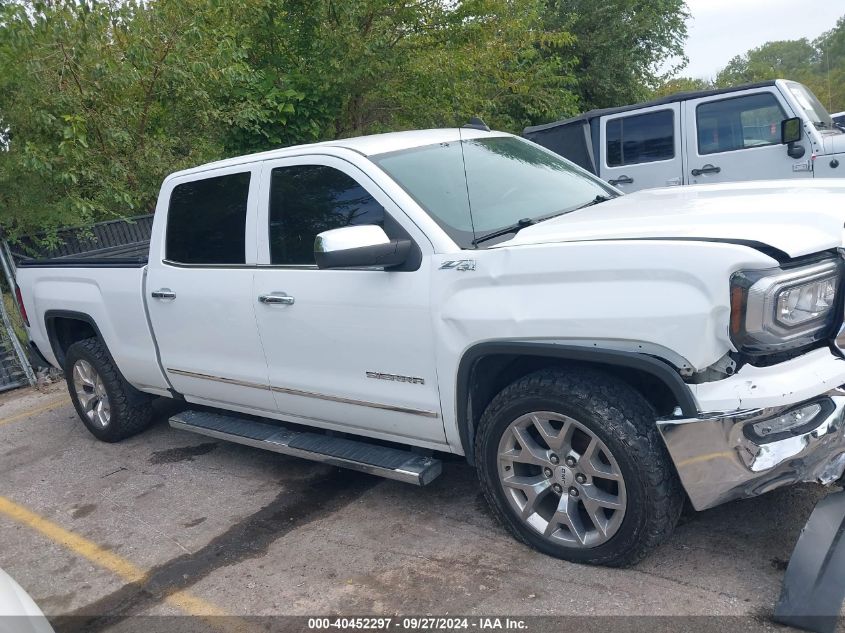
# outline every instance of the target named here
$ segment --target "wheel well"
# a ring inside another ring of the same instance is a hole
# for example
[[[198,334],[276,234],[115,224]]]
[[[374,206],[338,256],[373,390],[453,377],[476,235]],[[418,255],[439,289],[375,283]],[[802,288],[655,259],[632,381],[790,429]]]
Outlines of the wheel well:
[[[77,316],[53,316],[47,318],[47,330],[52,349],[60,366],[64,366],[64,361],[67,350],[72,344],[85,339],[100,336],[93,322],[88,318]]]
[[[579,350],[565,349],[561,346],[542,347],[537,354],[530,351],[494,351],[488,354],[466,354],[458,373],[458,423],[463,448],[469,462],[474,462],[474,433],[485,410],[494,397],[509,384],[522,377],[537,370],[553,368],[593,368],[614,376],[631,386],[651,404],[659,417],[670,416],[678,406],[687,414],[695,413],[695,402],[679,375],[668,365],[651,357],[623,352],[597,352],[591,355],[591,350]],[[532,344],[516,344],[516,346],[532,346]]]

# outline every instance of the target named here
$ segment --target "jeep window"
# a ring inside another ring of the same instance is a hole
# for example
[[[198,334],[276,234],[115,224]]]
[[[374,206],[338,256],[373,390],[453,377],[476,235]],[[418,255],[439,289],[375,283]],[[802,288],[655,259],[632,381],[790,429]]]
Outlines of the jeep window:
[[[512,225],[525,218],[537,219],[568,212],[595,200],[597,196],[614,197],[618,194],[610,187],[568,161],[529,142],[515,137],[487,137],[454,142],[447,142],[372,156],[372,160],[397,182],[410,196],[414,198],[461,248],[472,249],[475,237]],[[485,248],[496,242],[484,242]],[[497,241],[511,238],[508,234]]]
[[[171,193],[167,217],[165,259],[172,262],[188,264],[245,264],[245,232],[250,176],[250,172],[244,172],[197,180],[177,185]]]
[[[315,237],[322,231],[353,225],[375,225],[384,226],[385,209],[361,185],[348,175],[332,167],[316,165],[298,165],[272,169],[269,208],[269,235],[271,263],[275,265],[315,265],[314,252]]]
[[[696,108],[696,119],[698,138],[698,154],[703,155],[780,144],[780,124],[786,116],[776,97],[770,91],[755,94],[702,103]]]
[[[608,121],[606,125],[606,162],[609,167],[637,164],[672,159],[675,155],[674,122],[674,112],[668,109],[648,113],[617,118]]]

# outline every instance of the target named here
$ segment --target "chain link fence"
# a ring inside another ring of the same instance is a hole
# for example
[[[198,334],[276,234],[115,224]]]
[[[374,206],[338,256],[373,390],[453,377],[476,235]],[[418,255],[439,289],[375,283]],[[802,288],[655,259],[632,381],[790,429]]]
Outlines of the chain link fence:
[[[5,327],[0,328],[0,392],[14,388],[30,384],[24,365],[15,350],[10,336]]]

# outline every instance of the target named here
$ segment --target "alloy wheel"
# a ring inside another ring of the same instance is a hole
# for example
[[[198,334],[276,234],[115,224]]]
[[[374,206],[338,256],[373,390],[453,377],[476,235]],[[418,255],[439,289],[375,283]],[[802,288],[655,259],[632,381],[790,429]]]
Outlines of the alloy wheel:
[[[604,442],[587,427],[573,418],[553,412],[539,411],[525,414],[513,421],[503,433],[498,449],[498,472],[500,481],[509,504],[527,525],[552,542],[575,548],[593,548],[611,539],[620,527],[626,511],[626,493],[625,484],[619,465]]]
[[[102,379],[89,361],[80,358],[74,365],[72,375],[73,385],[80,405],[89,421],[104,428],[109,425],[111,414],[109,399]]]

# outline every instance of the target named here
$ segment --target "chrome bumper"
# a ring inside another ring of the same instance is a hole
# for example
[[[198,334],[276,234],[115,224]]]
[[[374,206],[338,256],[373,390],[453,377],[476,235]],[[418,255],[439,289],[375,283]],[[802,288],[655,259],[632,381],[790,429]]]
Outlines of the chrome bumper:
[[[695,418],[671,418],[658,420],[658,426],[682,482],[695,508],[700,511],[734,499],[755,496],[784,485],[801,482],[819,482],[826,485],[838,480],[845,470],[845,385],[812,399],[787,406],[709,414],[705,413]],[[752,425],[777,418],[785,413],[813,403],[822,403],[821,411],[808,423],[792,432],[777,433],[770,442],[753,432]]]

